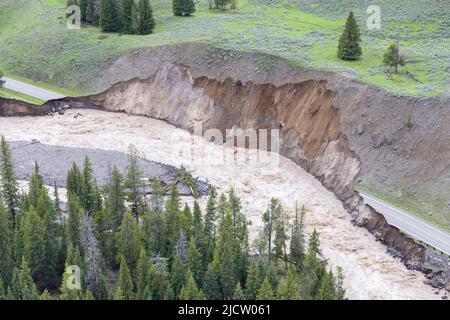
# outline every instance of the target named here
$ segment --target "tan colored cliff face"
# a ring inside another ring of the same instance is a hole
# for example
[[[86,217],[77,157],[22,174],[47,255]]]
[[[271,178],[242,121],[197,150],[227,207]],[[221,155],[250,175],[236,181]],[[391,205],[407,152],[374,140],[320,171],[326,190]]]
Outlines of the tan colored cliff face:
[[[329,188],[333,189],[339,198],[346,199],[354,194],[354,181],[359,173],[360,165],[358,157],[346,147],[346,139],[341,134],[339,111],[333,105],[334,93],[326,88],[324,81],[312,80],[294,84],[288,84],[277,87],[270,84],[237,83],[229,79],[221,81],[204,77],[194,79],[187,68],[166,62],[151,78],[144,80],[136,79],[117,84],[103,93],[82,99],[85,102],[97,105],[109,110],[120,111],[162,119],[191,131],[195,121],[201,121],[204,130],[212,128],[221,130],[224,134],[227,129],[279,129],[281,138],[280,153],[288,157],[315,175]]]

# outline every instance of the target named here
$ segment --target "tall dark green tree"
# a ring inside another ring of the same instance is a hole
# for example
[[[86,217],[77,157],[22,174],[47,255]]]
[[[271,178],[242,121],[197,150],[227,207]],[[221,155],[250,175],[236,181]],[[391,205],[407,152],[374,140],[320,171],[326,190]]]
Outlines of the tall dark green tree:
[[[9,213],[11,221],[14,229],[16,222],[16,217],[18,213],[19,209],[19,204],[18,185],[16,179],[15,180],[14,168],[11,151],[9,145],[6,141],[6,139],[2,136],[0,140],[0,166],[1,186],[1,190],[3,194],[3,199],[5,203],[8,214]]]
[[[301,207],[300,212],[296,203],[295,218],[292,227],[291,239],[290,244],[290,257],[292,262],[296,268],[299,273],[303,268],[303,262],[305,254],[304,224],[304,218],[306,210],[304,206]]]
[[[125,186],[128,190],[126,194],[127,195],[127,199],[131,204],[131,211],[137,221],[139,216],[143,213],[144,209],[144,202],[141,190],[142,190],[142,171],[138,164],[138,153],[136,148],[134,145],[130,145],[128,149],[128,159],[129,163],[126,169],[125,180]]]
[[[132,217],[131,213],[128,212],[124,214],[122,222],[116,235],[116,240],[118,256],[118,262],[121,258],[125,258],[127,264],[132,271],[134,271],[140,254],[141,241],[140,228],[138,223]]]
[[[180,11],[182,16],[188,16],[192,15],[195,11],[195,4],[193,0],[179,0],[180,2]]]
[[[19,271],[17,268],[14,269],[12,282],[11,286],[11,290],[14,299],[21,300],[39,300],[39,295],[32,277],[30,269],[28,266],[27,262],[24,257],[21,264]]]
[[[133,26],[133,12],[135,4],[134,0],[121,0],[121,20],[122,32],[126,34],[132,34],[134,33]]]
[[[190,269],[188,269],[186,279],[187,279],[180,292],[180,299],[183,300],[204,300],[204,295],[200,289],[199,290],[195,281],[192,273]]]
[[[134,287],[130,271],[127,264],[125,259],[123,258],[122,257],[120,264],[119,277],[116,291],[115,295],[115,299],[126,300],[130,300],[134,299],[135,295],[134,294]]]
[[[208,266],[207,271],[206,271],[203,283],[203,291],[207,300],[218,300],[222,299],[222,294],[221,287],[220,287],[218,275],[214,269],[211,263]]]
[[[258,291],[256,298],[256,300],[274,300],[275,297],[273,289],[270,283],[267,278],[263,281],[263,282],[260,289]]]
[[[4,206],[2,201],[0,197],[0,285],[3,283],[9,283],[12,272],[13,263],[12,258],[12,245],[11,241],[12,237],[12,232],[11,223]]]
[[[139,34],[144,35],[152,33],[153,30],[155,26],[155,23],[153,17],[153,12],[149,0],[139,0],[139,30]]]
[[[117,32],[121,30],[121,23],[119,6],[117,0],[100,0],[100,26],[104,32]]]
[[[347,19],[344,30],[340,37],[338,47],[338,57],[343,60],[358,60],[362,54],[362,50],[360,44],[361,40],[360,31],[359,27],[352,11],[351,11]]]

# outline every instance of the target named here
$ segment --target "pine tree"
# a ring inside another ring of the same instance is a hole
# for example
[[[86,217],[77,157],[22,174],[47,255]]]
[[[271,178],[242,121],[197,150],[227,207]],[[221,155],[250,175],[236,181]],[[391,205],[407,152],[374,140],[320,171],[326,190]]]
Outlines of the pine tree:
[[[330,272],[324,272],[324,273],[320,281],[320,286],[317,294],[316,297],[317,300],[334,300],[335,298],[335,291],[334,279],[333,275],[330,270]]]
[[[231,214],[227,213],[220,223],[218,233],[217,243],[214,254],[213,266],[219,277],[219,281],[222,288],[222,294],[224,299],[232,298],[237,281],[238,281],[236,271],[236,260],[234,248],[233,225]]]
[[[140,191],[142,186],[142,171],[138,164],[138,157],[136,148],[131,144],[128,149],[128,158],[129,164],[126,169],[125,187],[129,190],[127,193],[127,199],[131,204],[131,211],[134,216],[138,220],[139,215],[143,213],[144,204],[142,195]]]
[[[121,24],[123,33],[128,34],[133,34],[133,19],[132,21],[133,6],[135,6],[134,0],[121,0]]]
[[[16,215],[18,214],[19,206],[18,185],[16,179],[15,180],[14,168],[11,151],[9,145],[6,141],[3,135],[0,140],[0,166],[1,186],[1,190],[3,194],[3,200],[5,201],[6,209],[10,216],[13,228],[15,227],[16,221]]]
[[[82,174],[79,168],[75,162],[74,161],[71,168],[68,172],[66,181],[67,185],[67,193],[70,193],[77,196],[77,197],[81,198],[82,194],[83,183],[83,179]]]
[[[250,264],[248,269],[247,276],[245,294],[248,300],[254,300],[256,297],[257,293],[261,286],[264,279],[263,275],[261,273],[259,268],[258,267],[257,261],[253,260]]]
[[[129,269],[125,259],[123,257],[120,262],[119,278],[115,297],[121,296],[121,300],[130,300],[134,299],[134,291],[133,293],[134,288],[130,272],[130,269]]]
[[[245,295],[243,290],[242,289],[240,282],[238,282],[235,289],[233,296],[233,300],[246,300],[246,295]]]
[[[207,300],[218,300],[222,299],[221,287],[220,286],[218,276],[213,267],[211,263],[208,266],[207,271],[206,271],[203,283],[203,291]]]
[[[79,0],[80,11],[81,17],[81,21],[85,23],[88,22],[87,11],[89,4],[89,0]]]
[[[140,240],[140,230],[139,225],[132,217],[131,213],[128,212],[124,214],[122,222],[116,235],[116,240],[118,255],[118,262],[123,257],[126,261],[131,270],[135,270],[136,264],[140,254],[140,249],[141,245]]]
[[[23,258],[19,271],[16,267],[13,272],[13,278],[11,286],[11,289],[14,299],[19,300],[38,300],[39,298],[38,292],[35,284],[31,275],[31,272],[26,260]]]
[[[95,210],[95,202],[96,187],[95,182],[93,176],[93,171],[91,163],[87,155],[84,160],[82,174],[82,183],[80,199],[82,206],[89,215]]]
[[[9,283],[10,278],[12,274],[13,261],[12,260],[12,246],[11,242],[12,234],[11,224],[5,209],[1,197],[0,199],[0,287],[2,283]]]
[[[202,267],[202,261],[200,252],[196,244],[195,238],[191,238],[190,242],[189,243],[187,255],[187,264],[190,269],[191,270],[195,270],[194,278],[197,284],[200,286],[202,285],[203,274]]]
[[[150,262],[146,254],[145,249],[141,248],[139,259],[137,263],[137,268],[136,274],[137,272],[136,291],[136,298],[139,300],[144,300],[148,299],[151,293],[149,290],[149,284],[148,282],[149,278]]]
[[[59,297],[60,300],[80,300],[82,293],[81,288],[79,289],[75,288],[75,283],[72,283],[73,287],[69,287],[69,279],[73,279],[74,274],[70,271],[72,270],[67,269],[69,266],[76,265],[75,261],[71,261],[72,257],[72,250],[73,250],[71,246],[69,246],[68,251],[68,257],[65,263],[65,270],[63,274],[61,283],[59,291],[61,293]]]
[[[175,16],[179,16],[183,15],[181,13],[181,0],[172,0],[172,9]]]
[[[282,279],[279,284],[278,289],[278,298],[282,300],[298,300],[300,299],[299,288],[296,276],[296,270],[292,267],[290,267],[287,273],[287,276]]]
[[[263,215],[264,226],[265,238],[267,238],[268,256],[268,264],[270,265],[272,261],[272,256],[273,252],[272,248],[274,236],[275,226],[281,209],[280,204],[278,200],[274,198],[272,198],[268,209]]]
[[[153,30],[155,26],[155,23],[153,17],[153,12],[149,0],[139,0],[139,34],[144,35],[152,33]]]
[[[295,219],[292,228],[291,238],[290,245],[290,256],[291,260],[296,267],[297,271],[301,272],[303,268],[303,262],[305,254],[305,250],[304,245],[305,241],[304,236],[304,218],[306,210],[303,205],[301,209],[299,215],[298,207],[296,203]]]
[[[187,274],[187,280],[185,284],[183,286],[180,292],[180,300],[204,300],[204,295],[201,290],[199,290],[197,286],[191,271],[192,270],[188,269]]]
[[[362,51],[360,45],[361,39],[359,27],[352,11],[351,11],[347,19],[344,30],[340,37],[339,41],[338,50],[338,57],[343,60],[357,60],[361,57]]]
[[[307,254],[305,258],[304,268],[302,274],[302,279],[304,295],[305,298],[314,298],[318,293],[321,283],[321,279],[325,271],[325,269],[321,262],[320,263],[319,257],[321,254],[320,246],[319,235],[315,229],[309,236],[308,246],[308,250]]]
[[[47,253],[46,249],[47,245],[47,233],[46,226],[33,207],[31,207],[29,211],[25,214],[24,219],[23,234],[24,256],[22,263],[24,259],[28,262],[27,266],[31,269],[31,274],[37,282],[39,287],[41,288],[45,287],[46,283],[45,274],[46,276],[47,260],[46,262]]]
[[[165,256],[172,257],[174,249],[179,238],[179,234],[181,223],[180,199],[177,187],[174,184],[171,188],[170,196],[167,200],[165,207],[166,231],[166,235],[167,241],[166,245]]]
[[[341,267],[337,267],[337,273],[336,290],[335,288],[336,294],[336,299],[339,300],[344,300],[345,298],[345,290],[343,285],[344,281],[343,269]]]
[[[256,298],[256,300],[274,300],[275,296],[274,295],[273,289],[270,283],[267,278],[265,278],[260,289],[258,291]]]
[[[287,246],[287,242],[288,238],[287,233],[287,226],[286,228],[287,223],[285,213],[280,204],[278,208],[277,217],[275,224],[275,231],[274,248],[276,260],[281,259],[285,261],[285,271],[288,267]]]
[[[215,187],[212,187],[209,194],[207,203],[206,208],[204,228],[205,245],[206,245],[203,264],[207,265],[211,262],[213,258],[214,248],[216,233],[216,224],[217,213],[216,215],[217,207],[217,193]]]
[[[179,297],[182,288],[186,280],[186,267],[184,263],[182,261],[179,254],[176,254],[174,260],[170,274],[170,282],[172,291],[175,299]]]
[[[103,32],[116,32],[120,31],[121,27],[120,22],[120,13],[118,4],[116,0],[100,0],[100,26]]]
[[[119,227],[121,223],[125,210],[125,195],[123,181],[123,177],[115,165],[112,170],[110,178],[106,188],[105,206],[106,214],[108,218],[113,233],[115,233]]]
[[[188,16],[192,15],[195,11],[195,4],[193,0],[179,0],[179,9],[182,16]]]
[[[68,201],[67,208],[68,206],[68,217],[66,225],[66,231],[68,242],[74,247],[80,247],[80,225],[81,209],[79,203],[78,197],[74,194],[69,192],[67,197]]]
[[[167,270],[167,265],[164,259],[157,256],[153,259],[153,263],[150,265],[149,272],[149,293],[151,294],[151,298],[155,300],[163,300],[169,297],[167,293],[170,287],[169,282],[169,274]]]

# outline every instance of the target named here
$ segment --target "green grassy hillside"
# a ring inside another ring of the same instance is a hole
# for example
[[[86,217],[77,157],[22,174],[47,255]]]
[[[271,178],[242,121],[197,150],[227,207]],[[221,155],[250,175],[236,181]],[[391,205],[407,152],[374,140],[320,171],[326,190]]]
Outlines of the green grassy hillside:
[[[107,38],[99,37],[100,29],[88,26],[78,30],[68,30],[65,25],[64,11],[66,0],[1,0],[0,5],[0,68],[8,75],[20,76],[77,91],[86,91],[81,87],[85,79],[92,79],[107,66],[110,60],[133,49],[167,44],[196,41],[207,43],[217,47],[245,51],[258,51],[273,54],[287,59],[305,68],[349,73],[360,81],[376,85],[398,94],[417,96],[436,96],[446,91],[450,82],[449,62],[450,58],[450,4],[438,0],[378,1],[382,11],[382,29],[378,31],[368,31],[366,25],[368,1],[284,0],[239,0],[237,10],[224,12],[208,10],[207,0],[197,0],[197,11],[193,17],[173,17],[170,0],[152,0],[157,26],[154,35],[140,36],[110,34]],[[349,10],[354,10],[363,32],[363,58],[357,62],[341,62],[336,57],[337,40]],[[412,61],[407,68],[420,82],[413,80],[405,74],[388,77],[381,63],[381,56],[387,45],[398,38],[404,54]]]

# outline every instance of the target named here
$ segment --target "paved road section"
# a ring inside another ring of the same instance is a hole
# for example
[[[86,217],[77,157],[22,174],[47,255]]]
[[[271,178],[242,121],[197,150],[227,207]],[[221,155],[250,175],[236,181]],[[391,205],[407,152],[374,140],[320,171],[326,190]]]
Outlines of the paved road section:
[[[4,87],[8,89],[23,93],[29,96],[37,98],[46,101],[56,99],[64,98],[64,96],[44,89],[18,81],[6,77],[2,77],[5,82]]]
[[[364,199],[365,203],[371,206],[385,217],[388,223],[398,228],[405,233],[449,255],[450,255],[450,234],[443,231],[422,220],[417,218],[406,212],[390,205],[381,200],[365,194],[361,193],[360,194]]]

